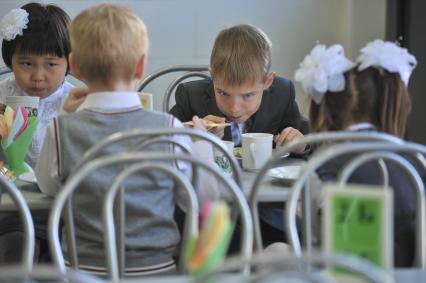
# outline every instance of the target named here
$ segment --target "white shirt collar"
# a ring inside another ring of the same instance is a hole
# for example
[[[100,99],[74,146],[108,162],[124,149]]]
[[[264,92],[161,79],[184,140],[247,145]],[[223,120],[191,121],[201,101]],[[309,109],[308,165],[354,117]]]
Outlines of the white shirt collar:
[[[137,92],[98,92],[94,93],[90,93],[86,98],[84,102],[78,107],[77,111],[80,111],[84,109],[109,110],[117,110],[124,109],[133,108],[137,107],[142,108],[141,102]]]
[[[359,131],[369,129],[375,129],[375,126],[373,124],[366,122],[362,123],[357,123],[350,126],[345,129],[348,131]]]

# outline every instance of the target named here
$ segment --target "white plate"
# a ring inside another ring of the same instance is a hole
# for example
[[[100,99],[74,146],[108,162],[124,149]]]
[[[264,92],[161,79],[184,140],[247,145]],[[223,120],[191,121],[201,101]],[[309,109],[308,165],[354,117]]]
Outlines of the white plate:
[[[37,183],[37,182],[34,172],[25,172],[27,173],[22,173],[19,177],[18,179],[26,182],[33,183]]]
[[[287,181],[292,181],[298,178],[302,165],[288,165],[286,166],[279,167],[273,168],[268,170],[267,175],[276,178]]]

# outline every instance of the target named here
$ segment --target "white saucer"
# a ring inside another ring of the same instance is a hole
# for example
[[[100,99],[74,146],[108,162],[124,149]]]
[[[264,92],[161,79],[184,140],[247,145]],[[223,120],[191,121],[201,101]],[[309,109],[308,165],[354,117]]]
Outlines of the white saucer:
[[[27,173],[22,173],[19,177],[18,179],[26,182],[33,183],[37,183],[37,182],[34,172],[25,172]]]
[[[288,166],[284,166],[273,168],[268,170],[267,175],[271,177],[277,178],[281,180],[288,181],[293,181],[298,178],[302,165],[286,165]]]

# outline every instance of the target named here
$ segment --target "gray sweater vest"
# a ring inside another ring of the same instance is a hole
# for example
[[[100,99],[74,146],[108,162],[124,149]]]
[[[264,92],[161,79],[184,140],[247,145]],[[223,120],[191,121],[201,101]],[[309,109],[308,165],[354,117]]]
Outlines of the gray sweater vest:
[[[125,180],[125,199],[126,267],[141,267],[163,263],[172,260],[171,255],[181,239],[173,218],[175,201],[175,188],[172,180],[156,171],[156,183],[141,174],[134,174]],[[153,112],[138,108],[118,113],[101,113],[85,110],[58,117],[60,163],[59,167],[61,180],[65,182],[73,167],[89,148],[111,134],[136,128],[172,128],[172,116],[162,113]],[[105,266],[103,231],[101,213],[105,191],[112,182],[113,177],[117,174],[118,168],[110,166],[102,169],[88,176],[79,186],[74,194],[74,219],[76,227],[77,246],[80,265]],[[125,152],[130,146],[141,142],[141,139],[124,142],[110,146],[101,154],[106,155],[118,152]],[[155,145],[152,150],[161,151],[171,151],[171,145]],[[63,240],[63,246],[66,255],[65,239]]]

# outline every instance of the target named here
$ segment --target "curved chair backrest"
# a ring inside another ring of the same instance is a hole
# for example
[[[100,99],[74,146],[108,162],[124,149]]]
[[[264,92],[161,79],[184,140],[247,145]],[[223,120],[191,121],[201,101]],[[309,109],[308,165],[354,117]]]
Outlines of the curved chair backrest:
[[[23,224],[24,234],[24,238],[22,260],[22,268],[27,271],[29,271],[32,269],[34,257],[35,239],[34,226],[31,214],[27,204],[21,193],[14,184],[7,180],[0,174],[0,193],[8,193],[13,201],[16,205],[18,211],[21,216]]]
[[[170,101],[172,93],[179,83],[189,78],[197,77],[200,78],[210,78],[208,71],[208,66],[204,65],[171,65],[158,70],[147,76],[141,83],[138,88],[138,92],[142,92],[147,85],[152,81],[161,76],[172,73],[183,73],[172,81],[167,88],[163,97],[162,108],[162,112],[168,112],[170,109]]]
[[[235,157],[228,150],[226,146],[219,138],[207,132],[204,132],[199,130],[182,128],[174,128],[170,129],[136,129],[118,133],[111,135],[95,145],[87,151],[85,153],[83,157],[75,168],[79,168],[84,163],[98,156],[106,147],[124,140],[140,138],[145,138],[150,139],[163,136],[186,135],[195,138],[201,139],[211,143],[213,147],[221,151],[224,155],[229,160],[234,178],[238,186],[242,187],[241,169]]]
[[[50,243],[53,254],[53,260],[60,270],[66,271],[62,252],[60,246],[58,229],[59,225],[61,212],[67,200],[76,188],[79,182],[85,178],[92,171],[105,166],[125,163],[130,164],[135,163],[137,165],[126,167],[114,181],[110,188],[104,209],[108,210],[112,202],[122,180],[127,176],[140,169],[144,169],[143,165],[138,165],[138,162],[177,160],[183,160],[189,162],[194,163],[201,168],[209,171],[218,179],[231,194],[239,209],[242,214],[243,238],[241,253],[243,257],[250,258],[252,251],[253,238],[252,231],[253,228],[249,209],[247,203],[243,194],[235,182],[231,179],[224,177],[217,168],[198,159],[187,155],[176,155],[159,152],[133,152],[129,153],[121,153],[105,157],[96,158],[82,165],[67,181],[63,188],[57,196],[53,204],[49,221],[49,233]],[[110,267],[109,271],[112,278],[117,278],[117,263],[115,247],[111,245],[114,239],[112,234],[114,230],[114,225],[111,221],[111,215],[109,211],[105,218],[108,234],[106,239],[110,249],[108,252],[109,257],[107,261]],[[192,233],[197,229],[193,227],[185,226]],[[191,223],[198,223],[194,218]],[[248,268],[243,271],[248,272]]]
[[[323,133],[309,134],[300,139],[294,141],[284,145],[279,150],[275,151],[271,157],[260,170],[252,185],[249,201],[253,219],[254,228],[255,250],[258,252],[262,251],[262,239],[260,229],[260,224],[258,208],[258,193],[261,188],[261,184],[267,175],[268,170],[276,165],[282,158],[282,157],[293,151],[302,145],[316,145],[329,142],[358,141],[383,141],[393,143],[404,143],[401,139],[391,135],[381,133],[365,132],[325,132]],[[309,211],[305,211],[306,216],[310,214]],[[304,208],[309,208],[309,205],[305,204]],[[307,226],[310,226],[308,222]]]
[[[395,153],[414,156],[418,154],[426,155],[426,147],[418,144],[410,143],[396,144],[380,142],[361,142],[351,144],[339,144],[324,150],[318,154],[314,155],[304,167],[302,173],[292,187],[291,196],[286,205],[286,212],[287,234],[291,245],[295,254],[299,255],[302,253],[296,225],[296,215],[297,203],[303,189],[308,190],[311,188],[305,184],[313,173],[322,165],[328,161],[337,157],[347,154],[352,154],[367,153],[352,160],[342,172],[339,179],[343,185],[353,171],[366,162],[379,158],[395,163],[407,174],[416,189],[417,203],[416,228],[416,239],[417,243],[416,248],[416,262],[419,267],[426,268],[426,201],[423,181],[413,165],[403,158]],[[311,242],[306,243],[308,253],[310,250]],[[304,232],[310,233],[308,230]],[[307,214],[306,218],[310,217]]]
[[[111,278],[117,280],[119,277],[124,278],[125,272],[125,256],[124,229],[123,225],[125,222],[124,217],[124,213],[119,213],[121,218],[118,222],[119,225],[118,230],[119,240],[116,241],[116,236],[113,211],[114,209],[114,201],[123,181],[129,176],[138,172],[146,172],[150,173],[153,170],[162,172],[174,179],[178,187],[184,187],[191,203],[186,207],[190,207],[186,212],[185,226],[181,250],[180,259],[184,258],[182,253],[186,250],[189,240],[198,236],[198,217],[199,211],[197,197],[193,188],[184,175],[175,169],[165,165],[146,161],[129,166],[115,177],[106,195],[103,207],[103,218],[105,229],[104,237],[106,245],[106,253],[108,270],[110,270]],[[116,242],[120,252],[118,254],[115,243]]]
[[[256,254],[250,259],[244,259],[240,257],[233,257],[228,259],[217,269],[210,273],[200,277],[194,282],[220,282],[222,278],[227,282],[226,274],[232,278],[230,272],[237,270],[242,266],[249,264],[255,271],[250,277],[240,278],[236,277],[232,282],[341,282],[337,276],[345,273],[320,272],[329,268],[336,267],[342,270],[351,272],[354,275],[360,275],[360,282],[391,283],[395,282],[391,275],[382,269],[366,260],[346,254],[329,254],[314,252],[309,254],[302,254],[296,258],[292,254],[272,253],[260,253]]]
[[[126,153],[135,157],[129,159],[127,155],[119,154],[111,155],[107,158],[96,158],[85,164],[75,172],[75,174],[69,177],[62,191],[56,198],[52,207],[49,222],[49,234],[54,263],[60,270],[65,271],[64,260],[59,240],[59,219],[65,203],[72,195],[82,180],[93,173],[108,166],[115,165],[125,165],[114,177],[112,182],[108,190],[106,190],[105,200],[110,200],[114,202],[116,193],[123,181],[130,175],[137,173],[146,173],[150,174],[153,171],[160,171],[172,179],[179,188],[183,189],[188,197],[186,220],[185,226],[184,239],[189,239],[193,236],[196,236],[198,231],[198,204],[196,195],[192,186],[182,174],[174,168],[158,163],[150,163],[143,154]],[[111,279],[118,280],[119,278],[118,273],[117,256],[114,223],[113,208],[108,206],[109,202],[105,201],[102,217],[104,222],[105,232],[104,234],[105,244],[106,265]],[[124,251],[125,247],[124,238],[124,199],[121,195],[119,199],[118,216],[118,229],[119,239],[117,244],[120,248],[120,264],[123,268],[120,272],[124,277]],[[78,260],[75,242],[75,235],[73,231],[74,221],[66,218],[68,251],[70,251],[70,261],[74,268],[78,269]],[[106,206],[112,211],[104,211]]]

